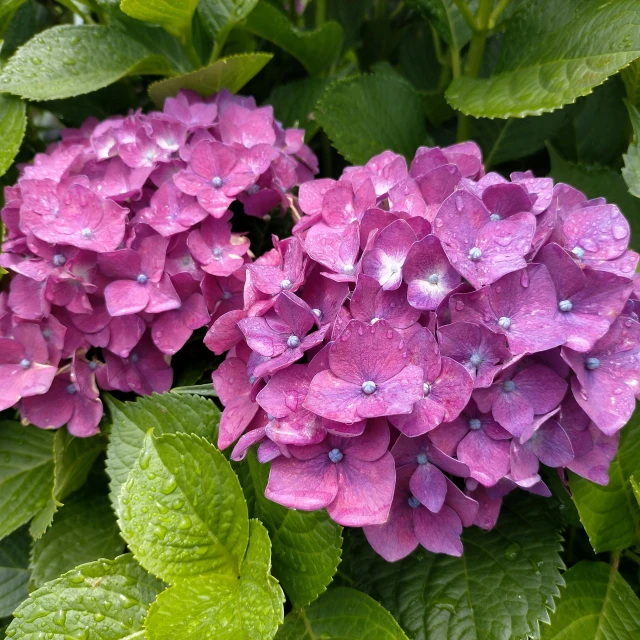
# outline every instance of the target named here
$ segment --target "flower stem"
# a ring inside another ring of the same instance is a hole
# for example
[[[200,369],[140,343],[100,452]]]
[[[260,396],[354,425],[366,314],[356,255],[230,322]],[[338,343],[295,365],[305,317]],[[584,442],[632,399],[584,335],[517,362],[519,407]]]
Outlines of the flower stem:
[[[326,20],[326,0],[316,0],[315,13],[315,27],[319,28],[325,24]],[[291,0],[292,4],[295,4],[295,0]]]
[[[463,18],[473,33],[477,30],[477,22],[465,0],[453,0]]]
[[[489,29],[493,29],[495,26],[499,18],[509,4],[511,0],[500,0],[492,12],[489,19],[488,26]]]

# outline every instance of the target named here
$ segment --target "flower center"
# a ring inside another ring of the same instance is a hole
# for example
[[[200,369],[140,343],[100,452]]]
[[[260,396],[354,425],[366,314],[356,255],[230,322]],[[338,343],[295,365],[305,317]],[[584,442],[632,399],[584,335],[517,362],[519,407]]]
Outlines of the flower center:
[[[504,381],[502,386],[504,392],[509,393],[513,392],[515,389],[515,383],[511,380],[507,380],[505,381]]]
[[[572,309],[572,303],[568,300],[562,300],[558,303],[558,307],[561,312],[570,312]]]
[[[429,395],[431,391],[431,386],[430,384],[425,382],[424,384],[423,382],[423,393],[425,397]]]
[[[572,251],[572,252],[580,261],[584,256],[585,252],[583,248],[579,246],[576,246]]]
[[[68,394],[74,395],[77,391],[76,385],[72,383],[68,385],[66,389]]]
[[[598,358],[592,357],[590,357],[586,359],[585,365],[588,370],[593,370],[597,369],[600,365],[600,362]]]
[[[215,259],[219,259],[222,257],[223,253],[222,249],[218,247],[217,247],[212,250],[212,255]]]
[[[141,273],[141,274],[138,275],[136,279],[138,283],[143,284],[145,284],[146,283],[148,279],[146,275]]]
[[[287,341],[287,343],[288,347],[293,348],[297,348],[300,344],[300,338],[294,335],[290,335]]]
[[[328,456],[331,462],[336,463],[340,462],[343,458],[343,454],[342,453],[339,449],[335,448],[328,453]]]
[[[97,369],[98,365],[98,363],[94,361],[90,361],[89,364],[89,368],[93,371],[95,371]]]
[[[227,291],[226,290],[223,294],[222,298],[225,300],[229,300],[232,296],[231,292]]]
[[[252,376],[249,377],[249,383],[252,384],[255,382],[256,378],[256,377],[252,375]]]
[[[140,357],[139,354],[135,353],[134,353],[130,355],[130,361],[135,364],[136,363],[138,362]]]
[[[322,318],[322,312],[320,309],[316,308],[315,308],[311,310],[317,318],[320,319]]]
[[[27,369],[31,366],[31,362],[29,359],[25,358],[20,361],[20,367],[26,370]]]
[[[66,259],[64,255],[60,254],[56,254],[53,258],[53,264],[58,267],[62,266],[66,263]]]
[[[509,329],[511,325],[511,319],[508,317],[500,317],[498,321],[498,325],[505,330]]]
[[[473,247],[469,252],[468,256],[470,260],[475,261],[476,261],[480,260],[482,256],[482,252],[480,248],[476,247]]]
[[[476,353],[475,353],[471,355],[470,359],[470,363],[475,367],[479,367],[483,362],[483,358],[480,354]]]
[[[352,265],[345,265],[343,268],[343,273],[347,275],[353,275],[355,271],[354,266]]]
[[[87,228],[85,228],[81,231],[81,235],[86,239],[90,238],[92,236],[92,232],[91,229]]]
[[[408,499],[408,503],[411,508],[414,509],[420,506],[420,502],[415,496],[411,495]]]
[[[417,459],[418,464],[423,465],[427,464],[428,462],[428,458],[426,453],[422,452],[418,454],[416,459]]]
[[[490,215],[490,220],[493,221],[497,221],[501,220],[500,214],[494,213]]]
[[[220,176],[215,176],[212,180],[212,186],[217,189],[223,186],[223,182]]]
[[[433,273],[427,278],[428,282],[434,285],[438,284],[439,280],[439,276],[437,273]]]
[[[469,428],[473,430],[477,430],[481,428],[481,423],[480,419],[476,418],[471,418],[469,421]]]
[[[373,394],[376,390],[376,386],[375,382],[371,381],[364,381],[361,388],[364,394],[369,395]]]
[[[282,289],[287,290],[291,288],[292,284],[290,280],[288,279],[283,279],[280,284],[280,285]]]

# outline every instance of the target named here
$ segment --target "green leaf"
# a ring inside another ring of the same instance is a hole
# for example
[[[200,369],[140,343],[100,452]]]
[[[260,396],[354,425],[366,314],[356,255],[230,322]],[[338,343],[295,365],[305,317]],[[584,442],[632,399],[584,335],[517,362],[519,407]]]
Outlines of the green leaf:
[[[266,499],[264,493],[268,478],[269,466],[260,464],[257,460],[255,453],[250,451],[248,458],[256,496],[256,513],[268,529],[273,545],[273,571],[295,608],[303,607],[317,598],[331,582],[340,562],[342,546],[342,528],[331,520],[325,511],[307,512],[287,509]]]
[[[620,75],[625,85],[628,100],[636,107],[640,107],[640,59],[635,59],[630,65],[623,69]]]
[[[15,608],[28,596],[27,586],[30,574],[29,569],[30,538],[25,527],[14,532],[0,542],[0,618],[10,616]]]
[[[633,128],[633,140],[626,153],[623,157],[624,161],[624,166],[622,169],[622,175],[628,187],[629,192],[635,197],[640,198],[640,111],[631,102],[625,101],[628,109],[630,118]]]
[[[478,142],[482,148],[484,164],[489,167],[528,156],[544,148],[546,140],[552,136],[563,124],[568,119],[565,110],[540,116],[520,119],[494,120],[485,118],[473,119],[471,125],[471,138]]]
[[[55,516],[52,525],[44,535],[34,543],[31,565],[32,574],[30,583],[33,588],[38,588],[78,565],[102,558],[113,559],[124,551],[124,543],[120,536],[115,517],[106,494],[74,495]]]
[[[636,0],[617,0],[613,2],[598,0],[532,0],[523,4],[514,16],[504,37],[504,43],[499,64],[489,79],[461,77],[454,80],[445,94],[449,102],[455,109],[477,117],[505,118],[539,114],[559,108],[588,93],[640,55],[640,32]]]
[[[229,463],[211,443],[197,436],[178,433],[155,438],[150,432],[145,438],[142,451],[125,484],[121,489],[119,523],[124,538],[142,566],[169,583],[185,578],[215,573],[237,577],[239,566],[247,545],[249,524],[247,508],[240,484]]]
[[[570,485],[581,521],[586,530],[595,552],[610,551],[624,549],[640,541],[640,508],[635,498],[630,480],[631,475],[638,472],[638,462],[640,458],[640,410],[637,409],[629,423],[620,433],[620,443],[617,455],[612,462],[609,469],[609,483],[605,486],[598,485],[574,474],[570,474]]]
[[[631,243],[633,248],[638,249],[640,245],[640,201],[629,193],[624,179],[620,173],[612,169],[595,165],[591,166],[567,162],[554,149],[548,146],[551,162],[551,175],[556,182],[563,182],[571,185],[583,192],[590,198],[603,197],[609,202],[618,205],[630,224],[631,228]]]
[[[415,8],[432,21],[435,27],[445,42],[456,49],[460,49],[470,41],[471,37],[471,31],[465,21],[453,0],[410,0],[409,4]],[[474,15],[478,4],[477,0],[468,3]]]
[[[157,55],[151,55],[147,49],[115,28],[96,25],[61,25],[45,30],[20,47],[0,73],[0,86],[2,91],[19,95],[24,98],[35,100],[44,100],[70,97],[90,92],[108,85],[127,75],[136,74],[148,74],[163,75],[171,72],[167,59]]]
[[[123,12],[133,18],[142,21],[161,25],[170,33],[181,38],[190,30],[192,16],[198,4],[198,0],[121,0],[120,7]]]
[[[7,630],[7,636],[13,640],[32,639],[40,637],[52,640],[60,640],[98,638],[102,640],[131,640],[143,637],[143,623],[149,607],[164,586],[161,582],[148,574],[138,565],[129,553],[114,560],[101,560],[81,565],[32,593],[14,612],[15,618]]]
[[[52,493],[54,481],[54,464],[53,457],[54,433],[31,426],[24,428],[18,422],[0,421],[0,496],[0,539],[27,522],[45,506]]]
[[[234,26],[243,20],[249,15],[256,5],[259,0],[202,0],[198,6],[198,12],[211,36],[218,42],[224,42],[228,34]]]
[[[0,146],[0,176],[4,174],[11,165],[20,148],[26,128],[27,121],[26,114],[26,106],[24,102],[15,96],[4,95],[0,95],[0,138],[3,142]]]
[[[343,29],[338,23],[330,21],[313,31],[305,31],[295,28],[282,12],[267,2],[259,2],[249,15],[244,25],[245,29],[252,33],[273,43],[297,59],[306,68],[310,75],[315,76],[335,63],[342,50],[343,38]]]
[[[630,476],[630,478],[629,478],[633,491],[634,494],[639,505],[640,507],[640,485],[637,480],[634,476]]]
[[[197,92],[204,96],[208,96],[224,88],[228,89],[231,93],[235,93],[260,72],[271,59],[273,54],[261,52],[235,55],[220,59],[208,66],[193,72],[153,83],[149,88],[149,95],[157,105],[161,106],[166,98],[176,96],[181,89],[189,89]]]
[[[398,563],[388,563],[378,556],[363,539],[357,538],[355,548],[349,548],[353,568],[351,572],[356,584],[390,610],[411,638],[437,638],[441,640],[455,640],[470,638],[501,640],[539,635],[539,623],[548,621],[550,610],[562,584],[561,537],[546,499],[521,494],[505,499],[497,526],[489,533],[474,527],[463,532],[464,554],[459,558],[429,553],[421,549]]]
[[[324,92],[327,85],[327,80],[311,78],[307,78],[289,83],[279,85],[274,88],[266,102],[273,106],[276,118],[282,122],[284,127],[305,128],[305,139],[308,143],[319,130],[319,125],[316,121],[314,111],[317,103]]]
[[[5,30],[15,13],[26,0],[4,0],[0,2],[0,39],[4,34]]]
[[[139,455],[145,436],[149,429],[153,429],[156,435],[179,432],[191,433],[211,439],[217,438],[217,427],[220,417],[220,411],[213,402],[202,397],[168,392],[161,395],[156,394],[139,398],[135,401],[123,403],[108,395],[104,398],[111,415],[111,429],[110,440],[107,452],[107,471],[110,477],[111,497],[112,503],[117,510],[120,487],[125,482]]]
[[[316,118],[340,154],[353,164],[364,164],[374,155],[388,149],[398,152],[408,158],[413,156],[418,146],[426,141],[427,136],[423,107],[420,97],[410,84],[402,79],[388,76],[370,75],[354,77],[336,81],[328,89],[316,108]]]
[[[365,594],[352,588],[339,587],[328,591],[306,609],[293,611],[286,616],[284,624],[276,636],[277,640],[350,640],[407,640],[407,637],[389,612],[384,609],[380,604]]]
[[[278,627],[283,621],[283,611],[284,595],[276,580],[270,575],[270,552],[271,544],[266,529],[258,520],[252,520],[249,544],[241,569],[240,580],[226,575],[209,575],[183,581],[162,593],[151,607],[146,624],[149,640],[196,640],[207,637],[223,638],[231,640],[268,640],[274,636]]]
[[[605,563],[597,562],[581,561],[564,574],[566,584],[557,603],[557,608],[551,617],[551,624],[542,628],[542,639],[547,640],[573,640],[579,638],[586,640],[636,640],[640,631],[640,601],[631,588],[620,574]]]

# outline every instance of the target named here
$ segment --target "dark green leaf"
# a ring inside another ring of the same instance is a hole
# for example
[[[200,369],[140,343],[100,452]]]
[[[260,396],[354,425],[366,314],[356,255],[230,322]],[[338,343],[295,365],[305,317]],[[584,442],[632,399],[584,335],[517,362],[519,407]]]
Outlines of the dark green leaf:
[[[235,579],[247,545],[249,529],[248,512],[240,484],[229,463],[213,445],[197,436],[178,433],[155,438],[149,433],[145,438],[142,452],[121,490],[119,522],[123,536],[141,565],[162,579],[173,584],[182,579],[210,574],[228,575]]]
[[[149,88],[149,95],[158,106],[162,105],[167,97],[173,97],[182,89],[188,89],[196,91],[204,96],[208,96],[224,88],[228,89],[231,93],[236,93],[250,80],[261,71],[274,55],[267,53],[252,53],[231,56],[218,60],[212,64],[196,71],[153,83]]]
[[[305,138],[308,143],[318,130],[319,126],[315,119],[314,110],[327,85],[327,80],[308,78],[275,87],[266,102],[273,106],[276,118],[286,127],[305,128]]]
[[[16,96],[0,95],[0,138],[3,142],[0,146],[0,176],[4,174],[11,165],[21,145],[24,135],[27,123],[25,103]]]
[[[4,537],[28,521],[44,507],[52,494],[54,482],[54,460],[53,455],[54,433],[31,426],[24,428],[18,422],[0,421],[0,492],[0,538]]]
[[[445,42],[456,49],[460,49],[471,40],[471,31],[461,14],[453,0],[410,0],[409,4],[417,9],[424,15],[432,20],[434,25]],[[477,6],[477,0],[468,3],[474,13]]]
[[[155,55],[117,29],[98,25],[62,25],[50,28],[34,37],[17,51],[4,67],[0,76],[0,87],[2,91],[19,95],[24,98],[35,100],[44,100],[69,97],[90,92],[110,84],[127,75],[134,74],[169,74],[169,63],[165,58]]]
[[[505,118],[539,114],[559,108],[590,92],[609,77],[640,56],[640,19],[636,0],[618,0],[604,3],[600,0],[529,0],[516,12],[505,35],[500,62],[490,78],[481,80],[462,76],[453,81],[446,94],[451,105],[464,113],[478,117]]]
[[[291,510],[274,503],[263,497],[268,478],[268,465],[260,465],[254,453],[250,452],[249,463],[256,494],[256,513],[268,528],[273,545],[273,572],[280,582],[294,607],[300,608],[315,600],[330,584],[340,562],[342,543],[342,528],[331,520],[324,510],[310,512]]]
[[[628,187],[629,192],[636,197],[640,199],[640,111],[631,103],[627,101],[627,105],[634,133],[632,142],[624,156],[624,166],[622,169],[622,175]]]
[[[35,591],[14,613],[15,618],[7,631],[7,635],[14,640],[32,639],[40,637],[50,640],[61,640],[98,638],[102,640],[130,640],[143,637],[143,623],[149,607],[163,587],[162,583],[146,573],[135,561],[129,553],[114,560],[100,560],[82,565]]]
[[[474,528],[467,529],[463,535],[464,555],[460,558],[428,553],[421,549],[398,563],[388,563],[374,553],[364,540],[355,548],[349,548],[353,575],[357,585],[390,610],[411,638],[437,638],[441,640],[460,640],[464,638],[490,638],[494,640],[508,640],[539,634],[539,622],[547,621],[562,582],[561,537],[546,499],[520,494],[505,501],[497,526],[489,533]]]
[[[117,511],[118,497],[121,485],[125,482],[139,455],[145,436],[149,429],[153,429],[156,435],[180,432],[196,434],[213,440],[217,435],[217,427],[220,417],[220,411],[212,401],[202,397],[169,392],[162,395],[154,394],[149,397],[140,397],[136,401],[123,403],[107,395],[105,401],[110,413],[112,422],[109,446],[107,452],[107,471],[110,477],[111,497],[112,503]]]
[[[240,579],[225,575],[208,575],[185,580],[163,592],[151,607],[146,624],[149,640],[197,640],[201,638],[227,638],[235,640],[270,640],[283,620],[283,609],[284,595],[276,580],[270,574],[270,540],[264,527],[258,520],[252,520],[248,549],[241,568]]]
[[[257,4],[258,0],[202,0],[198,6],[198,12],[212,37],[218,41],[224,42],[228,33],[235,25],[243,20],[247,17]]]
[[[0,4],[0,38],[4,37],[4,32],[15,13],[18,9],[26,0],[3,0]]]
[[[27,584],[29,580],[29,568],[30,540],[27,529],[24,527],[15,531],[0,542],[0,618],[10,616],[15,608],[28,596]]]
[[[399,62],[402,73],[419,91],[430,92],[438,90],[440,86],[441,74],[441,67],[436,57],[432,35],[428,23],[412,24],[405,33],[399,47]]]
[[[107,494],[78,495],[70,498],[54,517],[52,525],[42,537],[34,543],[31,567],[32,573],[30,583],[33,589],[40,587],[78,565],[102,558],[113,559],[124,551],[124,543],[120,536],[115,516],[111,508]]]
[[[292,612],[286,616],[284,624],[276,636],[277,640],[406,640],[408,638],[391,615],[377,602],[365,594],[350,588],[340,587],[328,591],[308,607]]]
[[[636,107],[640,107],[640,59],[635,59],[630,65],[623,69],[620,75],[625,85],[628,100]]]
[[[399,78],[387,76],[371,75],[354,77],[334,82],[329,88],[316,107],[316,118],[329,137],[333,145],[346,159],[354,164],[364,164],[374,155],[389,148],[409,158],[413,156],[418,146],[426,141],[427,135],[423,108],[420,97],[409,83]]]
[[[36,14],[37,10],[37,6],[34,0],[28,0],[20,6],[11,19],[4,34],[4,41],[1,47],[1,58],[3,63],[22,45],[35,35],[38,29],[37,18]]]
[[[245,29],[271,42],[298,59],[312,76],[317,75],[332,65],[337,59],[341,52],[343,40],[343,31],[341,26],[334,22],[327,22],[320,28],[313,31],[305,31],[295,28],[283,13],[267,2],[259,2],[255,8],[249,15],[244,25]]]
[[[551,159],[551,176],[558,182],[563,182],[571,185],[583,192],[590,198],[603,197],[609,202],[618,205],[630,224],[632,233],[631,241],[632,247],[636,249],[640,247],[640,200],[630,195],[623,177],[618,171],[605,167],[584,165],[567,162],[550,146],[549,151]]]
[[[640,541],[640,508],[634,496],[633,489],[629,480],[631,475],[638,472],[640,457],[640,411],[636,410],[630,422],[620,433],[620,443],[618,452],[609,469],[609,483],[605,486],[598,485],[571,473],[570,485],[577,508],[594,550],[598,552],[624,549]]]
[[[192,16],[198,4],[198,0],[121,0],[120,7],[124,13],[138,20],[158,24],[174,35],[181,37],[185,35],[190,28]]]
[[[551,616],[551,625],[542,627],[542,639],[547,640],[571,640],[575,639],[592,640],[636,640],[640,635],[640,601],[620,574],[605,563],[582,561],[564,573],[566,584],[557,603],[557,609]]]

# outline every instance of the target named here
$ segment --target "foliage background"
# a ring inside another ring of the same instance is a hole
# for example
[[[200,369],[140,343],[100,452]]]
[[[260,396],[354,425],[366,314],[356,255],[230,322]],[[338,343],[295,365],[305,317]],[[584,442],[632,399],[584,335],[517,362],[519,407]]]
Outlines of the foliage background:
[[[555,497],[509,496],[494,532],[471,530],[464,534],[465,555],[461,560],[419,551],[400,563],[389,564],[374,555],[359,532],[343,531],[322,513],[290,512],[263,499],[266,469],[252,459],[232,467],[214,447],[219,411],[205,386],[216,363],[197,336],[174,360],[178,390],[152,398],[105,397],[110,412],[101,436],[86,441],[18,425],[11,410],[0,415],[0,628],[9,626],[11,613],[20,605],[6,636],[14,638],[138,638],[173,638],[377,638],[455,639],[562,638],[632,639],[640,637],[640,414],[624,429],[607,488],[570,476],[571,497],[552,473],[547,478]],[[410,157],[417,147],[473,139],[482,147],[486,168],[504,173],[531,169],[619,205],[634,229],[635,249],[640,248],[640,9],[638,0],[199,0],[0,0],[0,183],[13,184],[18,163],[29,161],[59,135],[60,128],[80,125],[84,119],[149,109],[184,87],[209,94],[223,88],[255,95],[259,103],[271,103],[284,126],[300,126],[320,159],[321,175],[337,177],[347,163],[359,164],[387,147]],[[269,223],[235,216],[234,225],[249,232],[256,254],[270,248],[270,233],[288,234],[290,220],[274,217]],[[205,483],[183,468],[200,469],[211,482]],[[206,515],[223,509],[219,520]]]

